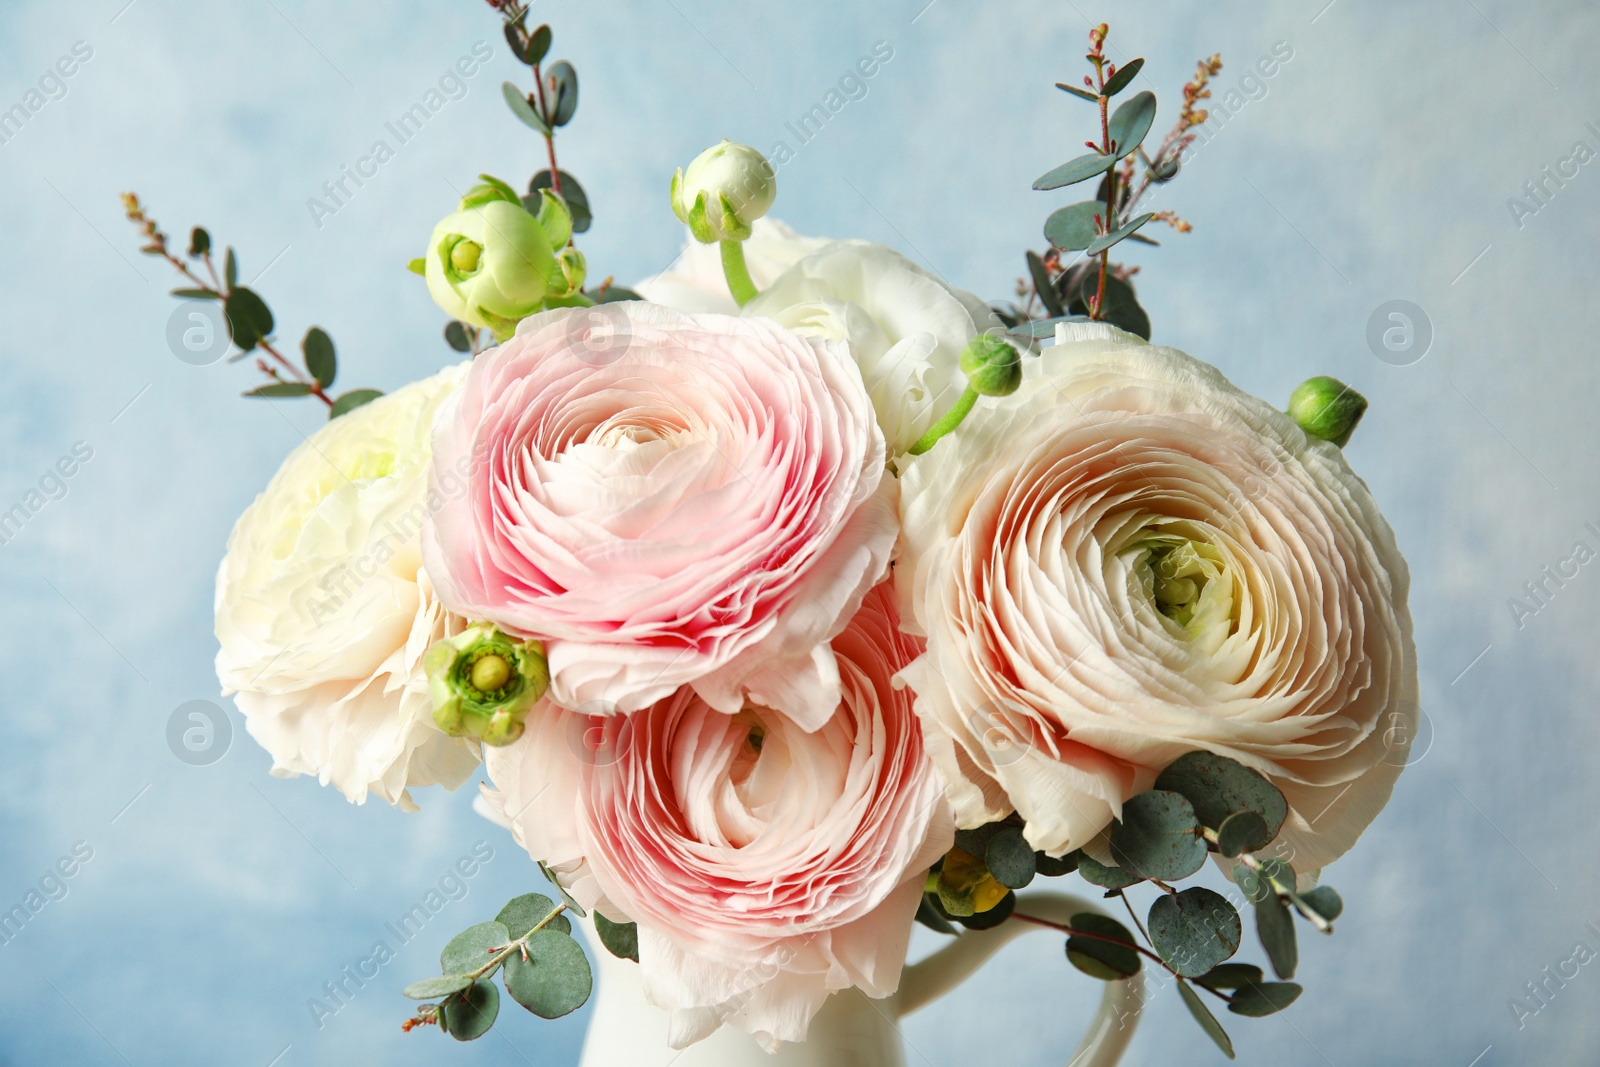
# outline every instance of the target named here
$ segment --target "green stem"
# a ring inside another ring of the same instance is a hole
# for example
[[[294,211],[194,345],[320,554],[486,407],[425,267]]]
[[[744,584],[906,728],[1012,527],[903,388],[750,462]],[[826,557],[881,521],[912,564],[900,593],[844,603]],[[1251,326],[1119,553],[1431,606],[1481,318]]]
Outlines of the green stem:
[[[909,449],[910,455],[920,455],[931,449],[936,442],[958,426],[974,407],[979,395],[970,385],[958,399],[949,411],[942,417],[920,438]]]
[[[750,302],[759,292],[751,278],[746,263],[742,242],[725,239],[720,242],[722,266],[730,292],[738,305],[742,307]]]

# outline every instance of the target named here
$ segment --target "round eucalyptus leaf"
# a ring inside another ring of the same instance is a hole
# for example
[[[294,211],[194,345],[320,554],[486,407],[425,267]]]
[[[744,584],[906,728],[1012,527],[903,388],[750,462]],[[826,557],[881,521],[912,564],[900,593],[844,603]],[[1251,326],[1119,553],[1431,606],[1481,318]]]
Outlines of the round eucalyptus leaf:
[[[1292,1004],[1303,993],[1303,988],[1295,982],[1277,982],[1246,985],[1239,988],[1230,1001],[1229,1010],[1236,1014],[1252,1017],[1263,1017],[1280,1011]]]
[[[1222,990],[1239,989],[1252,984],[1260,984],[1265,977],[1261,968],[1253,964],[1231,963],[1223,963],[1195,979],[1197,983],[1213,989]]]
[[[1068,960],[1076,968],[1093,977],[1108,981],[1125,979],[1138,972],[1141,965],[1140,955],[1132,946],[1135,942],[1131,933],[1117,921],[1094,913],[1080,913],[1072,916],[1068,925],[1084,933],[1069,935],[1065,948]],[[1107,937],[1116,938],[1129,944],[1119,944],[1101,939]]]
[[[1298,963],[1298,948],[1292,914],[1281,898],[1273,894],[1255,905],[1256,924],[1258,936],[1272,964],[1273,970],[1280,979],[1289,979],[1293,977]]]
[[[574,67],[567,60],[560,60],[550,66],[545,72],[547,99],[550,107],[552,124],[557,127],[564,126],[572,120],[578,104],[578,80]]]
[[[1151,128],[1156,112],[1156,98],[1152,92],[1142,91],[1119,106],[1109,119],[1109,134],[1115,146],[1113,156],[1118,160],[1130,154],[1137,148]]]
[[[1193,807],[1186,798],[1175,792],[1153,790],[1135,795],[1124,804],[1121,821],[1113,826],[1110,843],[1112,854],[1120,866],[1144,877],[1171,881],[1187,877],[1202,867],[1208,853],[1206,841],[1199,833],[1200,825]]]
[[[1145,212],[1130,220],[1116,230],[1096,238],[1085,249],[1086,256],[1093,257],[1131,236],[1154,217],[1154,213]]]
[[[490,921],[469,928],[456,935],[445,947],[440,956],[441,972],[448,975],[475,973],[489,963],[494,950],[505,946],[511,939],[508,929],[504,924],[497,921]]]
[[[1313,911],[1326,922],[1331,923],[1341,915],[1343,910],[1342,897],[1330,886],[1319,886],[1297,896],[1301,904]]]
[[[1236,953],[1242,940],[1242,922],[1237,912],[1225,897],[1209,889],[1196,887],[1182,891],[1175,896],[1164,894],[1153,903],[1148,916],[1149,935],[1157,952],[1179,975],[1192,978],[1204,975]]]
[[[1037,861],[1033,847],[1026,842],[1022,829],[1012,826],[1005,826],[997,833],[990,837],[983,855],[985,864],[997,882],[1010,889],[1021,889],[1030,884],[1037,872]]]
[[[468,975],[443,975],[426,978],[410,984],[402,991],[402,995],[414,1000],[430,1000],[463,990],[473,984],[473,979]]]
[[[1118,867],[1104,865],[1086,854],[1080,854],[1077,867],[1078,873],[1087,881],[1094,885],[1113,890],[1125,888],[1143,881],[1143,877]]]
[[[534,892],[516,897],[507,903],[495,918],[508,929],[513,939],[525,936],[555,910],[556,904],[548,897]],[[563,934],[570,934],[571,926],[565,915],[558,915],[544,928],[560,930]]]
[[[503,95],[509,107],[515,116],[526,125],[548,137],[551,132],[550,128],[530,103],[527,97],[517,85],[510,81],[505,81],[502,86]]]
[[[336,376],[337,364],[334,345],[328,334],[319,327],[312,326],[305,335],[302,342],[302,350],[306,365],[320,387],[325,390],[331,387]]]
[[[447,324],[444,330],[444,336],[449,347],[458,352],[466,353],[471,351],[472,343],[466,324],[454,320]]]
[[[470,1041],[480,1037],[490,1029],[498,1015],[499,997],[497,988],[491,982],[480,980],[462,992],[451,996],[442,1003],[443,1029],[458,1041]]]
[[[631,922],[621,923],[613,922],[597,911],[592,918],[602,944],[613,956],[639,962],[637,925]]]
[[[1177,983],[1180,994],[1191,1014],[1206,1033],[1231,1061],[1236,1057],[1231,1040],[1220,1024],[1201,998],[1188,983],[1180,980]]]
[[[1273,836],[1266,822],[1259,813],[1252,811],[1241,811],[1228,816],[1217,829],[1218,847],[1222,856],[1233,857],[1262,848],[1271,842]]]
[[[1276,837],[1287,814],[1287,804],[1281,792],[1260,774],[1229,758],[1203,751],[1194,751],[1186,754],[1167,766],[1156,779],[1155,788],[1180,793],[1189,799],[1203,825],[1216,830],[1228,816],[1240,811],[1253,811],[1263,818],[1272,837]]]
[[[996,822],[973,828],[955,830],[954,845],[970,856],[977,858],[984,858],[989,840],[1008,826],[1002,822]]]
[[[312,390],[310,384],[295,382],[275,382],[270,384],[260,386],[241,394],[247,397],[276,398],[289,398],[306,396],[311,394]]]
[[[270,335],[274,326],[273,316],[266,304],[254,291],[246,287],[231,288],[224,302],[224,313],[230,336],[236,346],[243,351],[249,351],[255,348],[260,341]]]
[[[1044,225],[1044,235],[1055,247],[1064,251],[1078,251],[1088,248],[1100,234],[1101,225],[1107,217],[1106,205],[1100,200],[1090,200],[1059,208],[1048,217]]]
[[[1105,300],[1101,319],[1149,341],[1152,331],[1148,315],[1138,302],[1132,284],[1109,273],[1105,281]],[[1070,302],[1066,310],[1072,314],[1088,314],[1090,297],[1098,292],[1098,271],[1084,272],[1081,284],[1075,293],[1070,294]]]
[[[519,952],[513,952],[506,962],[504,978],[508,994],[526,1009],[543,1018],[554,1019],[574,1011],[588,1000],[592,986],[592,974],[588,960],[581,947],[568,935],[547,928],[532,935],[527,942],[527,959]]]
[[[1038,874],[1047,877],[1058,877],[1063,876],[1079,869],[1081,853],[1075,850],[1060,857],[1051,857],[1042,852],[1036,853],[1035,860]]]

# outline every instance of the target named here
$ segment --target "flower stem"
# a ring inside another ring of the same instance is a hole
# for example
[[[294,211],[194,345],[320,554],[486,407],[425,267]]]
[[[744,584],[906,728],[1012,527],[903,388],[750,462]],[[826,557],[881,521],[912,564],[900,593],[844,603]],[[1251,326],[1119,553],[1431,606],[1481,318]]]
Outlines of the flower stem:
[[[742,241],[724,239],[720,242],[722,266],[730,292],[737,304],[742,307],[750,302],[759,292],[751,278],[747,266]]]
[[[942,417],[908,449],[910,455],[920,455],[932,448],[937,441],[957,427],[972,410],[979,394],[969,385],[949,411]]]

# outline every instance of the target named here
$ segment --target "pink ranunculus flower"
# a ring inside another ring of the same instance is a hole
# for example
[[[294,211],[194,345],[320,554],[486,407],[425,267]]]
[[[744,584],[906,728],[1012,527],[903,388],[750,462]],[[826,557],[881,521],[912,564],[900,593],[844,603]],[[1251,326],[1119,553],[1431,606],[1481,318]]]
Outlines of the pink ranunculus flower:
[[[807,729],[821,725],[838,703],[840,677],[826,642],[842,629],[869,588],[885,574],[897,531],[895,482],[885,474],[885,444],[859,371],[843,343],[799,336],[765,320],[682,314],[643,302],[547,312],[524,321],[511,341],[481,356],[435,430],[435,472],[472,468],[465,494],[432,517],[424,533],[424,559],[444,601],[454,612],[545,643],[557,704],[636,712],[691,684],[706,704],[731,714],[751,700],[790,714]]]
[[[847,629],[832,641],[842,677],[841,701],[821,728],[807,733],[786,716],[752,705],[728,716],[686,687],[630,717],[593,718],[546,703],[534,711],[521,742],[489,753],[489,803],[510,821],[517,842],[558,871],[574,897],[612,920],[637,922],[644,989],[651,1002],[670,1011],[674,1048],[702,1039],[724,1023],[754,1034],[767,1045],[804,1039],[810,1021],[832,992],[852,986],[878,998],[896,991],[926,870],[952,843],[953,823],[906,690],[894,687],[893,676],[921,652],[921,642],[902,633],[887,582],[870,592]]]

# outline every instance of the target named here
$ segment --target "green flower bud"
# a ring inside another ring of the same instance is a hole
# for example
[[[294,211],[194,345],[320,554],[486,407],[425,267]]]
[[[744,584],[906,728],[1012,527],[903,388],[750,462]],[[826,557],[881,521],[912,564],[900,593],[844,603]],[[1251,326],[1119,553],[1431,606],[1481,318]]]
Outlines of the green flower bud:
[[[749,146],[725,141],[702,152],[685,170],[675,172],[671,185],[671,201],[674,212],[690,229],[696,240],[706,244],[724,240],[744,241],[750,237],[752,223],[770,210],[777,191],[774,168],[759,151]]]
[[[1341,447],[1347,443],[1369,405],[1366,398],[1338,380],[1325,375],[1307,379],[1292,392],[1287,412],[1309,436],[1331,442]]]
[[[985,333],[976,336],[966,344],[960,356],[960,368],[974,392],[986,396],[1006,396],[1016,391],[1022,380],[1021,354],[1017,348],[1000,337]]]
[[[571,218],[563,200],[546,190],[541,198],[539,215],[530,214],[510,186],[487,175],[462,198],[458,211],[442,220],[435,229],[421,267],[432,297],[452,318],[492,330],[502,341],[514,331],[516,322],[544,308],[549,299],[569,296],[582,286],[582,271],[574,282],[570,263],[559,259],[571,234]]]
[[[522,735],[527,713],[548,688],[549,674],[542,646],[536,641],[519,643],[487,624],[478,624],[432,645],[423,660],[434,708],[434,723],[448,735],[473,737],[495,747],[509,744]]]

